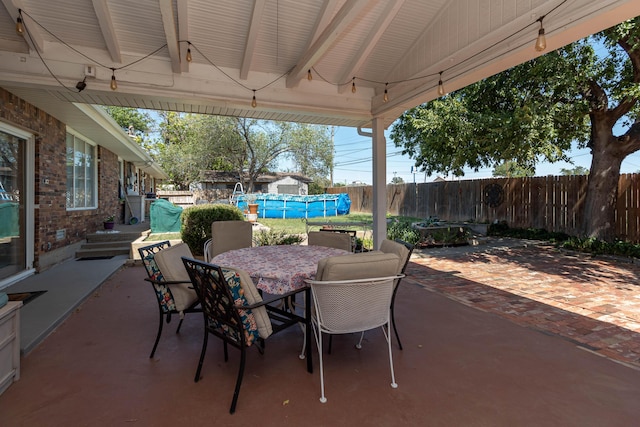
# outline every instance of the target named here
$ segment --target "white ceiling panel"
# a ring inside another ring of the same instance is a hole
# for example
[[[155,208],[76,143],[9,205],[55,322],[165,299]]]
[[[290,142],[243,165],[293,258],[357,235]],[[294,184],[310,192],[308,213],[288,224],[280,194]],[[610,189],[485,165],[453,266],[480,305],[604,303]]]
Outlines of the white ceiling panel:
[[[435,98],[439,71],[450,91],[539,55],[533,48],[539,25],[537,21],[542,15],[550,50],[640,14],[640,0],[627,0],[353,0],[0,0],[0,85],[35,104],[64,110],[72,102],[164,109],[351,126],[369,126],[373,118],[381,118],[386,127],[405,110]],[[18,8],[22,8],[26,26],[34,39],[26,39],[14,33]],[[88,63],[96,67],[96,75],[86,78],[87,87],[82,93],[74,89]],[[194,62],[186,64],[186,39],[175,49],[181,34],[188,34]],[[113,91],[108,87],[114,67],[119,89]],[[385,103],[381,97],[385,82],[389,82],[389,102]],[[349,81],[351,72],[356,78],[357,92],[351,94]],[[306,68],[316,68],[312,81],[306,81]],[[254,89],[258,106],[250,107]],[[390,10],[395,14],[392,19],[385,19]],[[44,95],[34,96],[39,88]],[[348,83],[342,91],[339,83]],[[172,42],[171,49],[162,46]]]

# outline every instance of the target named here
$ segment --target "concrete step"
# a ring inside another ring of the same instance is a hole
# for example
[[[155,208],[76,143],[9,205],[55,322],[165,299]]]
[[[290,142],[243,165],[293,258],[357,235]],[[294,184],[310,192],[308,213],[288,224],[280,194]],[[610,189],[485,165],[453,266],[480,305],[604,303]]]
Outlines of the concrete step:
[[[86,243],[82,244],[82,249],[112,248],[116,248],[129,247],[131,244],[131,242],[127,240],[123,241],[108,241],[94,242]]]
[[[109,232],[100,232],[89,234],[86,237],[88,243],[103,242],[110,242],[125,241],[132,242],[139,238],[143,234],[139,232],[127,232],[111,231]]]
[[[114,247],[94,248],[88,249],[82,248],[75,253],[76,258],[88,258],[105,257],[121,255],[130,255],[130,245],[126,246]]]

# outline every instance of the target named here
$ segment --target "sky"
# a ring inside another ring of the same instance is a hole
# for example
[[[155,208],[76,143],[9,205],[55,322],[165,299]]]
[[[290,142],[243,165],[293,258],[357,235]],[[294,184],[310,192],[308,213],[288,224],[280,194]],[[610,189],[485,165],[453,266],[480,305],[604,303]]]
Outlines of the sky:
[[[333,182],[337,183],[350,184],[357,182],[372,184],[372,159],[371,138],[358,135],[357,128],[337,127],[335,133],[334,142],[335,154]],[[389,129],[385,133],[387,141],[387,175],[386,182],[390,183],[394,176],[402,178],[404,182],[432,182],[438,175],[429,176],[419,172],[414,175],[411,171],[411,166],[415,164],[409,157],[401,154],[402,149],[396,147],[389,137]],[[574,163],[561,162],[553,163],[540,163],[536,169],[536,176],[561,175],[561,169],[572,169],[578,165],[590,169],[591,158],[590,149],[578,149],[574,147],[568,155]],[[478,179],[492,177],[493,168],[485,168],[476,172],[471,169],[465,169],[465,175],[459,178],[450,176],[439,175],[447,180],[470,179]],[[620,173],[634,173],[640,171],[640,152],[636,152],[623,161]]]

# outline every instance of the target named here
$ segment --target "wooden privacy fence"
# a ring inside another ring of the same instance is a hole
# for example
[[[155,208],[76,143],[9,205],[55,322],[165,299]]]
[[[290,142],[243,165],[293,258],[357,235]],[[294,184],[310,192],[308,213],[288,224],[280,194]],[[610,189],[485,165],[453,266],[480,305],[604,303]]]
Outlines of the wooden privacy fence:
[[[387,210],[389,214],[422,218],[435,217],[452,222],[467,221],[485,223],[504,220],[512,228],[539,228],[578,236],[583,214],[588,175],[516,178],[494,178],[475,180],[447,181],[417,184],[413,183],[394,185],[387,185]],[[640,244],[640,174],[625,174],[620,176],[618,187],[618,200],[616,212],[616,236],[621,239]],[[328,193],[347,193],[351,200],[351,212],[372,212],[373,190],[371,186],[337,187],[327,189]]]

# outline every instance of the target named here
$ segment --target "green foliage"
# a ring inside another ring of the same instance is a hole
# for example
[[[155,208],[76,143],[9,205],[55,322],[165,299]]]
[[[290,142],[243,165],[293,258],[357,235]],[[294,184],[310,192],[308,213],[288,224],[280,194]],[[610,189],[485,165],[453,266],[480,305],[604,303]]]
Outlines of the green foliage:
[[[572,237],[562,243],[561,247],[568,249],[600,255],[605,254],[629,257],[640,258],[640,245],[618,240],[610,243],[593,237],[587,238]]]
[[[429,231],[420,242],[428,246],[431,245],[453,245],[468,244],[468,240],[471,236],[470,230],[464,227],[454,226],[451,227],[441,228]]]
[[[236,118],[236,131],[245,150],[245,155],[241,162],[236,162],[234,170],[247,172],[250,181],[244,187],[249,191],[253,191],[253,185],[258,175],[267,171],[274,170],[281,159],[289,159],[295,165],[294,172],[304,175],[314,180],[326,179],[333,161],[333,145],[328,126],[322,126],[285,122],[263,121],[251,119]]]
[[[576,167],[569,169],[562,168],[560,171],[561,175],[569,176],[580,175],[589,175],[589,169],[581,166],[576,166]]]
[[[510,161],[525,169],[533,171],[539,162],[571,161],[565,156],[575,142],[579,148],[589,147],[593,156],[590,176],[603,179],[589,180],[585,203],[584,221],[581,225],[585,235],[611,239],[615,212],[616,179],[608,179],[618,174],[621,162],[629,155],[640,150],[640,22],[640,16],[631,20],[502,72],[440,98],[407,111],[394,124],[390,135],[396,146],[403,147],[403,152],[415,160],[415,165],[428,174],[444,173],[462,176],[466,167],[476,171]]]
[[[283,230],[275,230],[271,229],[268,231],[261,231],[254,234],[254,241],[257,246],[287,245],[301,244],[304,240],[304,237],[298,234],[289,234]]]
[[[398,239],[402,240],[408,243],[415,244],[421,241],[421,235],[417,230],[413,228],[411,222],[402,218],[396,218],[389,222],[387,228],[387,239],[393,240]]]
[[[522,239],[543,240],[554,242],[563,242],[570,238],[569,234],[558,232],[550,232],[544,229],[530,228],[525,229],[521,228],[510,228],[505,221],[501,221],[501,222],[490,224],[487,230],[487,236],[510,237]]]
[[[242,212],[235,206],[219,204],[208,204],[190,207],[183,210],[181,217],[182,224],[181,229],[181,237],[183,242],[187,244],[194,255],[203,255],[203,249],[205,241],[211,237],[211,224],[215,221],[244,220]]]
[[[325,188],[329,187],[329,183],[330,184],[328,180],[321,180],[319,181],[314,181],[308,184],[308,193],[309,195],[320,194],[324,194],[325,192]]]
[[[235,122],[233,118],[193,114],[185,114],[170,112],[161,112],[159,127],[161,134],[161,139],[157,144],[157,151],[154,156],[170,177],[170,182],[180,189],[188,189],[190,184],[199,180],[201,172],[205,170],[211,170],[230,171],[234,170],[236,158],[244,158],[245,154],[241,140],[235,131]]]
[[[525,177],[530,177],[535,175],[535,171],[530,168],[521,167],[516,163],[512,161],[505,161],[494,168],[492,175],[495,177],[506,177],[510,178]]]
[[[280,160],[288,159],[296,166],[293,172],[304,175],[318,182],[319,186],[328,186],[327,176],[333,161],[333,146],[328,127],[295,123],[263,121],[241,118],[167,112],[159,112],[160,120],[158,125],[161,135],[153,155],[170,177],[170,181],[179,189],[188,189],[190,184],[199,180],[202,172],[206,170],[213,170],[235,172],[240,176],[247,191],[254,191],[253,184],[259,174],[275,170]],[[248,182],[244,180],[244,176],[249,176]]]
[[[130,132],[130,127],[133,134],[137,136],[142,136],[150,131],[153,121],[149,113],[139,109],[124,107],[108,106],[104,108],[110,116],[121,126],[124,131]]]
[[[181,240],[181,233],[179,232],[169,232],[165,233],[153,233],[149,234],[145,240],[150,242],[154,241],[175,240]]]

